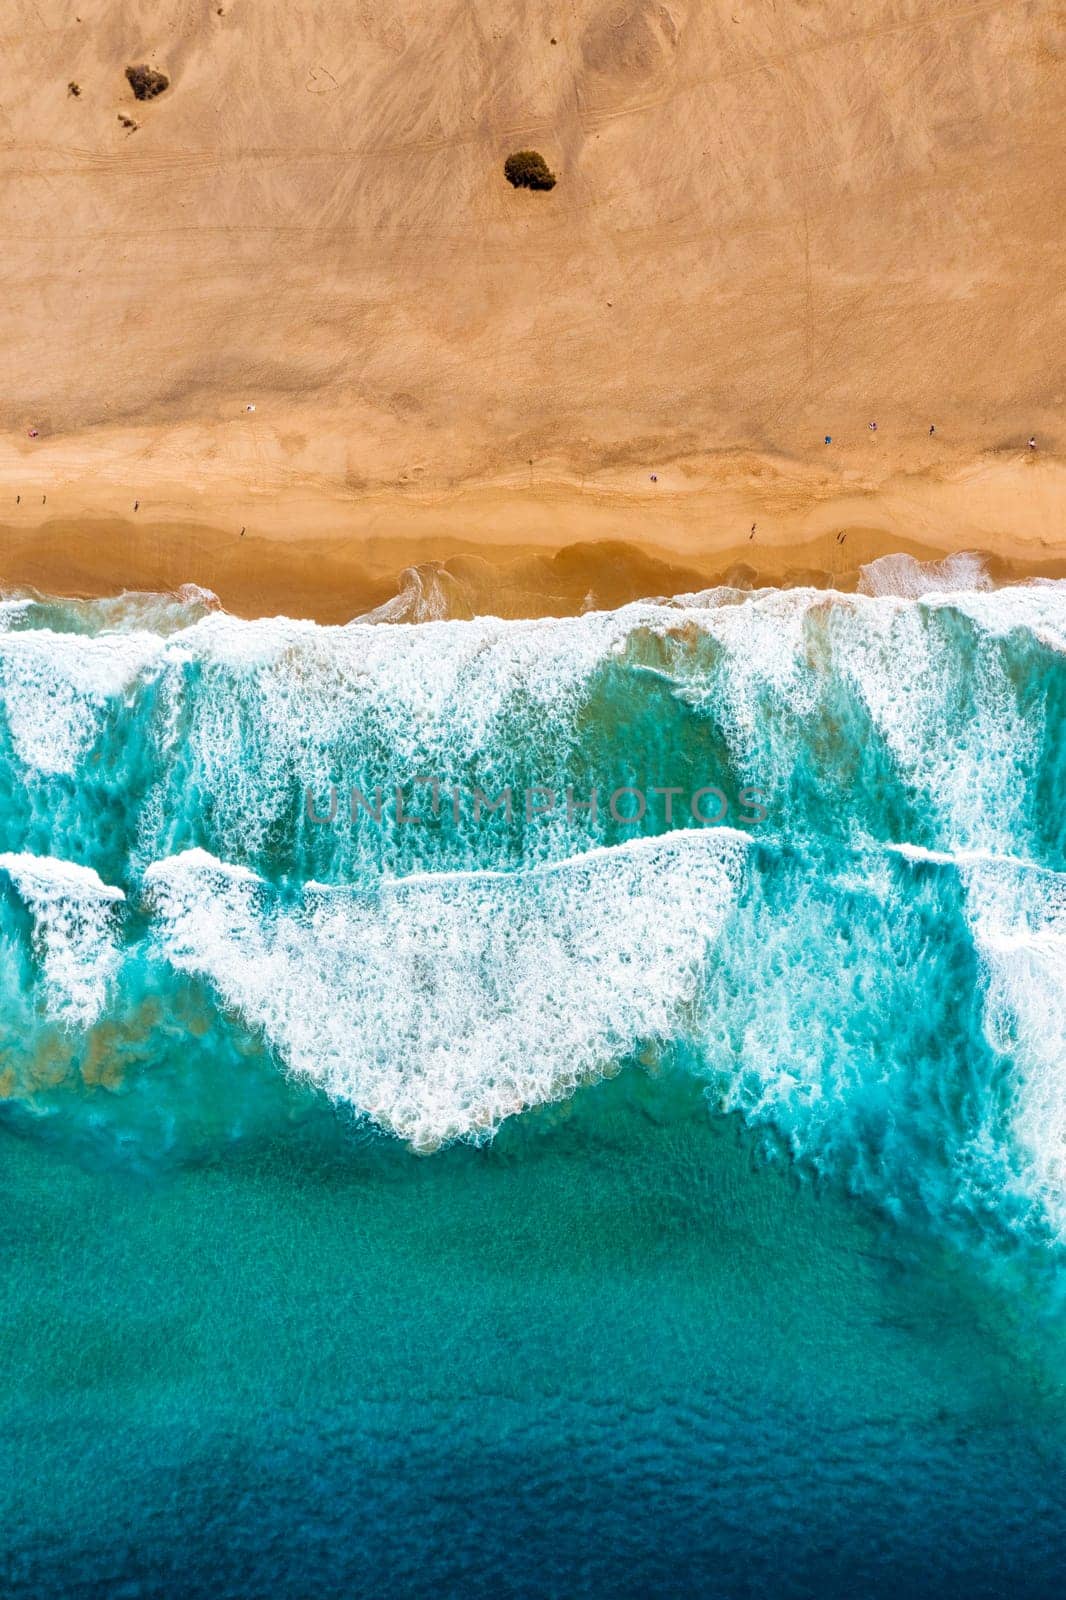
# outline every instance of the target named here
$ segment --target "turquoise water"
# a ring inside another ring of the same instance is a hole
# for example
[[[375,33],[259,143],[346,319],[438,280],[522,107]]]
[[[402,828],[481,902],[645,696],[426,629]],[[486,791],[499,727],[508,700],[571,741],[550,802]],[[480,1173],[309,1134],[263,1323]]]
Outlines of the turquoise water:
[[[1062,1300],[1066,1189],[1066,832],[1058,800],[1066,721],[1066,589],[1040,585],[910,596],[724,591],[561,621],[349,625],[235,621],[196,593],[85,603],[8,600],[0,634],[0,1094],[2,1592],[13,1595],[688,1595],[1057,1595],[1066,1547],[1066,1342]],[[649,797],[639,823],[612,817],[608,797],[624,787]],[[700,827],[688,797],[720,788],[722,824]],[[514,804],[474,816],[473,787]],[[380,822],[348,798],[383,791]]]

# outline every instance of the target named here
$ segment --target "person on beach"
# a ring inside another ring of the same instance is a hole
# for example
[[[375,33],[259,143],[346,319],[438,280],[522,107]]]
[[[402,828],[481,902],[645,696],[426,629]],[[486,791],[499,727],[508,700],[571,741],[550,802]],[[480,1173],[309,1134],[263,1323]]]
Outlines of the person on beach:
[[[1036,449],[1036,441],[1035,436],[1030,436],[1028,443],[1028,447],[1031,451]]]

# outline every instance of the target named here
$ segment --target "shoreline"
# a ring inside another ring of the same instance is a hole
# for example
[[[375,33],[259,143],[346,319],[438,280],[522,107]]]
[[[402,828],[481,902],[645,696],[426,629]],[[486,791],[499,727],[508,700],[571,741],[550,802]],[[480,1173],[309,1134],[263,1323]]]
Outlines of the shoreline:
[[[384,606],[395,621],[442,615],[561,615],[730,582],[738,587],[803,583],[854,589],[860,568],[880,556],[902,552],[925,562],[967,550],[979,554],[996,580],[1066,576],[1061,531],[1066,513],[1066,461],[1038,453],[1000,450],[947,466],[902,467],[875,476],[838,460],[825,465],[737,450],[666,462],[654,483],[641,467],[616,465],[578,476],[553,466],[452,484],[390,484],[352,488],[323,476],[295,482],[272,466],[202,457],[181,481],[161,453],[146,449],[131,473],[129,453],[77,452],[59,442],[0,461],[0,587],[82,598],[195,584],[215,592],[224,608],[243,618],[284,613],[333,624]]]

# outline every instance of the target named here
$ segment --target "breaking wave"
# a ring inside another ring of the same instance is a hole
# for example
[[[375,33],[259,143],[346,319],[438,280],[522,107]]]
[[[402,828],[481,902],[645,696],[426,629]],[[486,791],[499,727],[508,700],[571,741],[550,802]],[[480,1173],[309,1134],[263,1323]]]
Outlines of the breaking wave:
[[[931,572],[901,557],[867,570],[864,594],[722,590],[562,620],[361,622],[337,629],[283,619],[241,623],[200,593],[72,604],[29,596],[6,602],[0,645],[0,1084],[13,1112],[140,1138],[151,1104],[173,1135],[203,1116],[193,1099],[272,1079],[328,1100],[420,1149],[490,1136],[503,1120],[625,1066],[696,1074],[712,1107],[763,1131],[766,1147],[902,1216],[972,1236],[1060,1241],[1066,1228],[1066,837],[1059,803],[1066,746],[1066,589],[1054,583],[992,590],[961,556]],[[416,779],[450,793],[544,790],[581,799],[540,814],[428,806]],[[389,803],[319,821],[307,798],[350,788],[423,800],[418,821],[405,826]],[[725,827],[702,827],[687,797],[711,784],[731,801]],[[637,820],[612,815],[606,797],[623,787],[650,796]],[[733,801],[748,786],[766,796],[764,817],[738,817]],[[236,1138],[249,1119],[244,1100],[223,1131]]]

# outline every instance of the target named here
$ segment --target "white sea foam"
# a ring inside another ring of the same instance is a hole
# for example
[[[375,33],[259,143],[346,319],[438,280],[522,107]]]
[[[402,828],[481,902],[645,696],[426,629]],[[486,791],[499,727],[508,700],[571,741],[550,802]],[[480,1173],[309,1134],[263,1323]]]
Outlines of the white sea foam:
[[[1066,586],[1036,585],[979,593],[926,596],[921,608],[910,602],[833,594],[816,590],[712,591],[666,603],[641,602],[611,612],[561,619],[448,621],[384,627],[365,622],[332,629],[283,618],[246,622],[221,613],[208,614],[164,637],[145,628],[87,636],[38,630],[0,634],[0,686],[20,755],[42,771],[69,771],[90,738],[100,705],[126,693],[140,673],[195,662],[207,672],[206,702],[216,675],[229,705],[203,709],[190,734],[215,747],[222,722],[247,734],[256,714],[269,722],[270,743],[292,752],[324,749],[350,732],[353,715],[374,720],[400,763],[428,758],[443,748],[484,749],[516,706],[561,725],[579,706],[595,667],[619,654],[640,629],[663,635],[691,625],[720,643],[728,658],[727,698],[738,733],[750,733],[763,689],[800,714],[811,708],[818,684],[808,631],[809,620],[831,613],[851,620],[850,638],[864,646],[857,669],[875,696],[885,675],[912,684],[937,665],[921,642],[922,611],[952,605],[992,634],[1024,626],[1049,637],[1066,634]],[[122,596],[126,612],[138,597]],[[169,597],[141,597],[156,605]]]
[[[358,618],[359,622],[383,624],[414,623],[446,619],[452,613],[453,600],[462,594],[462,585],[439,562],[428,562],[404,570],[401,575],[397,594]]]
[[[1045,738],[1041,694],[1021,695],[1015,629],[1057,649],[1066,638],[1066,585],[944,589],[912,598],[803,591],[711,592],[565,619],[322,627],[282,618],[248,624],[190,599],[188,616],[168,635],[126,624],[151,612],[126,606],[110,634],[25,628],[21,611],[0,638],[0,695],[16,756],[31,773],[80,773],[103,726],[150,679],[155,790],[139,800],[145,859],[187,794],[209,797],[217,852],[245,860],[300,785],[353,780],[360,762],[384,779],[470,763],[485,785],[577,750],[599,668],[618,662],[655,675],[720,726],[744,779],[785,792],[797,760],[793,727],[811,711],[832,738],[836,715],[861,702],[928,825],[927,846],[892,845],[896,856],[959,870],[982,969],[985,1030],[1004,1072],[973,1092],[1010,1121],[976,1126],[971,1153],[999,1141],[997,1183],[1066,1225],[1066,1097],[1058,1093],[1066,1047],[1066,923],[1058,881],[1022,857],[1037,848],[1019,797],[1032,796],[1031,760]],[[861,1030],[871,996],[901,1013],[912,962],[926,932],[918,911],[897,902],[899,870],[885,850],[834,865],[835,882],[802,878],[790,916],[736,902],[746,845],[725,831],[672,835],[510,873],[452,871],[375,881],[365,893],[308,882],[293,900],[241,868],[195,852],[161,861],[147,873],[158,916],[153,936],[173,965],[200,975],[269,1039],[289,1068],[420,1146],[491,1130],[511,1112],[563,1093],[648,1041],[686,1035],[703,1042],[726,1081],[721,1103],[783,1128],[797,1150],[826,1152],[834,1172],[867,1162],[855,1184],[877,1193],[883,1148],[855,1133],[881,1086],[897,1106],[916,1088],[906,1077],[925,1044],[895,1056]],[[13,854],[0,862],[32,916],[49,1009],[77,1024],[99,1015],[116,968],[116,891],[84,869]],[[752,962],[715,989],[731,944],[708,953],[728,917]],[[831,906],[865,899],[868,933],[834,921]],[[841,982],[856,987],[851,1013],[835,1002]],[[877,989],[886,948],[894,969]]]
[[[25,596],[11,595],[0,595],[0,632],[5,632],[17,626],[25,617],[32,604],[31,598]]]
[[[898,843],[886,842],[883,848],[906,859],[916,862],[947,866],[954,869],[966,866],[979,866],[983,864],[998,864],[1017,869],[1024,869],[1039,873],[1046,871],[1040,864],[1012,853],[978,849],[950,851],[930,849],[906,841]]]
[[[720,676],[721,707],[735,755],[744,765],[759,723],[761,700],[770,692],[777,703],[799,717],[812,713],[818,698],[818,683],[808,657],[807,627],[810,614],[825,604],[825,595],[818,591],[804,590],[767,590],[698,612],[700,626],[720,644],[728,657],[727,669]]]
[[[30,769],[45,774],[73,773],[99,733],[109,708],[132,690],[147,668],[161,657],[162,641],[154,632],[84,637],[43,630],[3,633],[0,651],[0,702],[18,758]]]
[[[202,975],[270,1041],[291,1069],[419,1147],[490,1133],[507,1115],[563,1095],[643,1044],[690,1032],[704,969],[737,894],[748,844],[744,836],[724,829],[666,835],[515,874],[475,872],[392,880],[371,893],[307,888],[297,906],[283,906],[254,878],[196,850],[156,864],[146,876],[160,919],[163,951],[176,968]]]
[[[143,597],[176,608],[165,633],[126,628],[90,635],[42,630],[0,632],[0,703],[18,758],[32,773],[76,775],[112,715],[119,715],[140,682],[159,679],[150,735],[158,753],[158,783],[142,802],[140,861],[169,850],[168,831],[183,794],[210,804],[214,842],[226,857],[262,849],[304,788],[356,781],[360,772],[381,772],[386,783],[421,773],[475,772],[484,784],[510,782],[518,767],[548,781],[565,768],[582,735],[582,717],[602,666],[618,659],[664,671],[645,639],[671,640],[670,680],[677,699],[702,709],[722,728],[740,779],[774,793],[787,791],[793,759],[778,712],[795,721],[816,713],[835,673],[856,687],[915,797],[941,818],[947,846],[1003,848],[1018,823],[1019,773],[1040,738],[1038,706],[1023,716],[999,651],[979,650],[973,673],[937,618],[952,608],[993,638],[1023,627],[1045,642],[1066,641],[1066,586],[1036,585],[905,598],[838,595],[817,590],[714,591],[565,619],[447,621],[393,626],[362,622],[335,629],[280,617],[248,623],[222,613],[197,614],[210,597]],[[545,827],[539,837],[545,854],[567,847]],[[123,617],[133,617],[136,597],[122,597]],[[179,763],[177,788],[170,783],[170,763]]]
[[[177,678],[167,681],[182,702],[181,739],[187,756],[212,800],[220,844],[227,854],[256,847],[304,784],[318,788],[333,780],[354,781],[364,764],[399,783],[420,773],[444,774],[476,759],[479,782],[511,781],[514,764],[547,736],[559,760],[577,737],[576,718],[598,664],[623,647],[632,623],[620,613],[571,622],[444,622],[388,627],[362,623],[334,629],[281,619],[248,624],[226,616],[210,617],[169,644],[169,659],[195,662],[200,675],[192,696]]]
[[[950,607],[968,616],[990,637],[1002,637],[1016,629],[1029,633],[1040,642],[1059,653],[1066,653],[1066,580],[1034,580],[1027,583],[1008,586],[989,594],[973,593],[931,597],[925,602],[935,608]]]
[[[74,863],[22,853],[0,853],[0,870],[6,873],[34,919],[34,946],[43,972],[46,1007],[56,1019],[77,1027],[89,1026],[103,1012],[119,959],[116,941],[115,906],[125,898],[122,890],[105,884],[94,870]]]
[[[1017,834],[1026,786],[1021,776],[1042,734],[1040,705],[1034,704],[1024,715],[1006,665],[997,651],[982,647],[970,660],[932,607],[902,600],[876,600],[834,609],[831,621],[834,665],[863,701],[892,754],[901,778],[953,848],[1007,849]],[[994,608],[1002,595],[978,597]]]
[[[991,1047],[1014,1063],[1011,1109],[1014,1161],[1006,1183],[1041,1208],[1061,1238],[1066,1238],[1066,921],[1066,875],[1008,861],[970,860],[960,866],[967,889],[968,913],[975,945],[985,969],[984,1029]]]
[[[992,588],[992,582],[980,557],[974,553],[961,552],[947,556],[940,561],[920,562],[911,555],[900,553],[883,556],[861,567],[858,587],[861,594],[872,596],[892,596],[914,599],[933,594],[953,594],[957,592],[984,591]]]
[[[987,1178],[993,1171],[993,1187],[1013,1196],[1022,1214],[1035,1213],[1062,1240],[1066,1235],[1066,875],[1008,853],[982,850],[943,852],[900,843],[886,848],[907,860],[957,871],[965,889],[967,920],[983,973],[983,1022],[986,1041],[1011,1069],[999,1096],[989,1086],[973,1099],[974,1127],[957,1160]],[[997,1125],[1001,1112],[1007,1117],[1008,1128]]]

